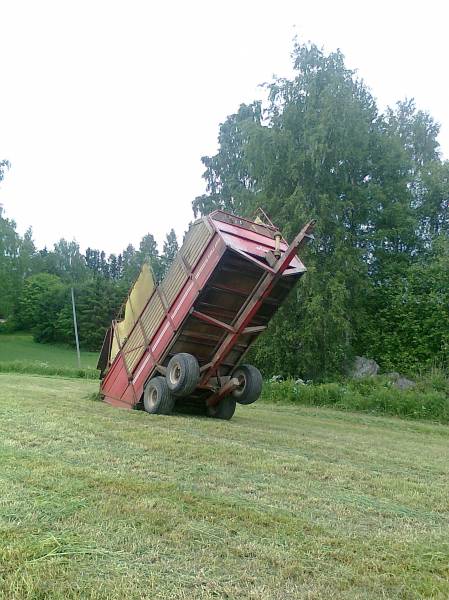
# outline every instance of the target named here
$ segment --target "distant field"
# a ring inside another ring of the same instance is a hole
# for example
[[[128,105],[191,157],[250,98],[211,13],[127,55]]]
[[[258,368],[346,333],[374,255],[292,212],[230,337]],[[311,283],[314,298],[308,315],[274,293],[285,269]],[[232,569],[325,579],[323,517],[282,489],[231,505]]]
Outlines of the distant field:
[[[77,368],[77,357],[75,349],[63,346],[58,346],[47,344],[39,344],[34,342],[31,334],[21,334],[0,334],[0,362],[9,362],[16,361],[25,362],[30,364],[37,363],[45,363],[51,366],[60,367]],[[81,352],[81,366],[84,368],[88,367],[95,368],[98,358],[98,353],[86,352]]]
[[[89,398],[97,389],[97,382],[0,373],[0,598],[11,599],[225,599],[408,599],[449,597],[449,430],[447,426],[341,412],[321,408],[260,404],[239,408],[231,422],[181,416],[149,416],[144,412],[118,410]]]

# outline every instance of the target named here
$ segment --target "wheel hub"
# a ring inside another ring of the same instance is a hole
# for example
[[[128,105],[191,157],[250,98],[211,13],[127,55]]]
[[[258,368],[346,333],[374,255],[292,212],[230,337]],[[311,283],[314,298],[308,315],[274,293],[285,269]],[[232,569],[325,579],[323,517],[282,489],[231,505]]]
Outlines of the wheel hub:
[[[170,379],[172,384],[176,384],[180,380],[181,374],[181,369],[179,364],[175,364],[171,370],[170,373]]]
[[[157,403],[158,395],[156,388],[152,388],[151,392],[150,393],[150,401],[153,406]]]

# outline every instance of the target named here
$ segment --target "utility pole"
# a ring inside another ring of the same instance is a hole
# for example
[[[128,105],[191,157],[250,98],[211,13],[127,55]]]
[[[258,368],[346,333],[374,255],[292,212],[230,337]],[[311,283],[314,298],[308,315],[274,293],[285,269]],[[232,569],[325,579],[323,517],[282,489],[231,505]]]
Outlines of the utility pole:
[[[81,368],[80,351],[79,346],[78,331],[76,314],[75,303],[74,294],[74,290],[72,286],[71,288],[72,307],[73,313],[73,317],[75,336],[77,352],[78,368]]]
[[[73,273],[71,273],[72,279],[72,286],[70,290],[72,294],[72,300],[73,322],[73,328],[75,331],[76,350],[76,354],[78,358],[78,369],[82,369],[81,368],[80,343],[78,337],[78,324],[76,321],[75,297],[75,295],[73,292],[73,282],[74,280]],[[72,270],[72,255],[70,255],[69,260],[70,270]]]
[[[72,281],[71,294],[72,305],[73,319],[74,328],[77,353],[78,368],[81,368],[80,352],[79,345],[78,331],[76,313],[74,293],[73,283],[75,278],[74,278],[72,270],[72,256],[70,253],[69,257],[69,261],[70,273]]]

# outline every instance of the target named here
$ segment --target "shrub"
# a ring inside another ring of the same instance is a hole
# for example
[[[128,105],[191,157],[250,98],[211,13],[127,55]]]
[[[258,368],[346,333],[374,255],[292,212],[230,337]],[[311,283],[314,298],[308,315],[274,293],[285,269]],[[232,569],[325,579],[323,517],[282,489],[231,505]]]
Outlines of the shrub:
[[[9,362],[0,362],[0,372],[8,372],[54,376],[58,376],[72,378],[97,379],[99,378],[99,372],[95,369],[89,368],[77,369],[79,368],[62,367],[54,366],[39,362],[30,362],[13,361]]]
[[[296,384],[292,379],[280,382],[265,382],[261,400],[269,402],[283,402],[317,406],[328,406],[344,410],[353,410],[392,415],[412,419],[422,419],[438,421],[442,423],[449,423],[449,380],[443,371],[434,371],[421,379],[413,389],[401,390],[394,387],[392,381],[385,377],[374,377],[337,383],[315,384],[308,385]]]

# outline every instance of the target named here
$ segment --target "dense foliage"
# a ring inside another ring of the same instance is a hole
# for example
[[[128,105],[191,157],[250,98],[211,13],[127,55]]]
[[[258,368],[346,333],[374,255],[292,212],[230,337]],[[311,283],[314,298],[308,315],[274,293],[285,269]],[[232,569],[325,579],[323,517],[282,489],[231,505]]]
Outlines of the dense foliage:
[[[410,419],[429,420],[449,424],[449,382],[444,372],[433,370],[420,380],[416,386],[406,390],[397,389],[390,377],[383,376],[349,380],[342,382],[321,383],[309,385],[299,384],[292,380],[266,382],[263,389],[262,399],[271,403],[292,403],[313,406],[325,406],[344,410],[369,412],[404,417]]]
[[[437,138],[440,127],[408,99],[381,113],[367,86],[346,67],[340,51],[327,55],[313,45],[295,45],[293,55],[295,75],[292,79],[276,79],[267,86],[267,106],[258,102],[242,106],[220,126],[218,153],[204,159],[207,192],[193,201],[193,213],[203,215],[218,207],[251,217],[260,205],[290,240],[308,219],[317,219],[316,241],[302,251],[309,272],[290,297],[253,350],[251,358],[266,375],[277,374],[316,380],[332,378],[343,372],[356,353],[376,359],[384,370],[414,371],[436,365],[447,366],[449,345],[449,163],[441,159]],[[106,327],[123,302],[144,261],[149,262],[158,281],[164,276],[179,246],[173,229],[167,236],[161,255],[151,233],[143,237],[138,249],[130,245],[117,257],[89,247],[83,255],[75,242],[59,241],[52,250],[34,248],[31,229],[22,237],[17,234],[15,224],[0,212],[0,318],[8,317],[8,327],[34,331],[36,340],[74,343],[69,288],[74,287],[78,307],[81,344],[87,349],[98,350]],[[9,163],[0,161],[0,180]]]
[[[99,351],[106,329],[117,314],[125,300],[130,287],[138,275],[144,262],[149,263],[158,281],[167,270],[178,248],[175,232],[171,230],[166,238],[161,255],[153,236],[149,233],[143,237],[138,251],[131,244],[118,256],[111,254],[108,258],[104,251],[88,248],[83,255],[77,243],[61,239],[52,250],[37,250],[32,240],[32,233],[29,229],[22,238],[17,232],[15,224],[0,211],[0,281],[2,289],[0,296],[0,318],[8,319],[1,327],[7,331],[21,330],[33,332],[35,340],[39,342],[56,342],[74,344],[74,335],[71,298],[71,290],[73,286],[76,302],[79,336],[81,347],[87,350]]]
[[[278,79],[268,86],[268,105],[264,110],[260,103],[243,105],[220,126],[219,149],[215,156],[203,158],[208,192],[193,201],[194,214],[205,214],[217,206],[250,217],[260,205],[290,239],[311,218],[317,219],[316,242],[303,253],[309,272],[305,284],[299,285],[253,351],[252,357],[265,372],[316,379],[331,377],[342,372],[355,353],[373,357],[384,367],[408,371],[438,363],[447,363],[449,322],[448,233],[449,164],[440,159],[437,138],[439,127],[427,113],[417,110],[412,101],[405,101],[381,114],[367,86],[346,68],[340,51],[326,55],[314,45],[296,45],[293,53],[295,76],[292,80]]]

